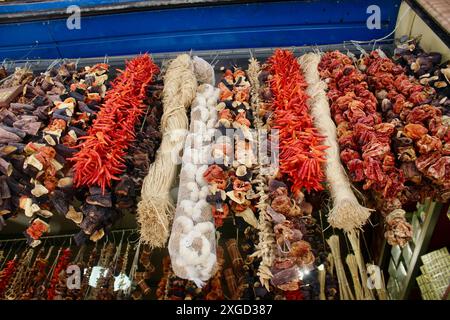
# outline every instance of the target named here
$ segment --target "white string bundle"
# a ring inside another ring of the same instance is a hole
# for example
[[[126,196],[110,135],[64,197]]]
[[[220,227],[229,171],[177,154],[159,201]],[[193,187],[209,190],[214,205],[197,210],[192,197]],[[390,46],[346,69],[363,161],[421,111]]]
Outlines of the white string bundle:
[[[313,53],[308,53],[299,58],[299,62],[303,70],[308,87],[306,91],[310,97],[309,104],[311,112],[314,118],[314,122],[320,133],[326,137],[324,144],[330,147],[326,151],[327,160],[326,169],[326,175],[329,186],[331,196],[333,200],[333,207],[330,211],[328,217],[328,221],[333,227],[342,229],[347,232],[356,228],[361,228],[369,218],[371,210],[360,205],[351,188],[349,180],[341,163],[339,147],[337,140],[336,127],[331,117],[330,109],[325,91],[327,87],[325,82],[321,81],[318,72],[318,65],[321,59],[319,54]]]
[[[205,282],[213,276],[216,263],[215,230],[211,207],[206,201],[209,192],[208,185],[203,176],[208,167],[209,158],[205,158],[211,153],[211,144],[215,131],[214,126],[217,120],[216,104],[219,97],[219,90],[208,84],[199,86],[191,111],[191,119],[190,132],[187,136],[183,156],[183,163],[180,175],[180,186],[178,192],[178,200],[175,217],[169,242],[169,251],[172,263],[172,269],[178,277],[191,280],[199,287],[203,286]]]
[[[166,243],[169,233],[169,225],[173,215],[174,207],[169,193],[177,174],[177,157],[183,147],[188,125],[188,118],[186,114],[186,110],[194,99],[197,87],[197,82],[192,61],[189,55],[183,54],[172,61],[169,65],[164,78],[163,101],[163,115],[161,121],[161,132],[163,136],[161,145],[157,153],[156,158],[143,182],[141,194],[142,198],[138,205],[137,217],[140,228],[141,241],[153,247],[163,247]]]

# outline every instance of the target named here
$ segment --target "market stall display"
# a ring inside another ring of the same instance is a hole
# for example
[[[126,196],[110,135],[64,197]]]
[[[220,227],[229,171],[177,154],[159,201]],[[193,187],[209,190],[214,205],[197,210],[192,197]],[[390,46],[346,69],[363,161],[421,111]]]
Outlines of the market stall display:
[[[26,66],[1,75],[0,86],[5,93],[0,112],[0,229],[19,216],[28,217],[24,240],[0,242],[0,299],[84,300],[169,299],[174,300],[271,299],[296,300],[362,300],[387,298],[384,282],[377,288],[368,287],[368,270],[376,270],[365,236],[384,238],[392,246],[406,247],[413,234],[408,214],[410,206],[429,198],[444,203],[449,201],[450,143],[448,85],[448,63],[442,64],[439,54],[425,53],[414,40],[401,43],[391,60],[379,49],[359,57],[338,51],[314,52],[297,57],[291,50],[277,49],[266,59],[252,57],[249,61],[218,66],[184,53],[163,64],[146,54],[136,56],[115,72],[106,62],[82,67],[71,61],[57,62],[39,75]],[[45,235],[53,229],[56,214],[66,218],[80,229],[66,241],[52,241]],[[83,271],[76,289],[67,284],[69,264]],[[137,229],[114,231],[126,213],[137,221]],[[382,218],[382,233],[373,233],[370,221]]]

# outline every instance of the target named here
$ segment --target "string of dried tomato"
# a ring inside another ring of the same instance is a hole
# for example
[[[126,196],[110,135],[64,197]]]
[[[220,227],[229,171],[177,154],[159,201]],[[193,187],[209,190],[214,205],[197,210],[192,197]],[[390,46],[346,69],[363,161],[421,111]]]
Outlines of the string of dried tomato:
[[[145,112],[146,107],[144,103],[147,88],[159,71],[158,67],[146,53],[128,62],[124,71],[119,70],[120,74],[113,82],[111,89],[107,92],[104,103],[87,135],[79,146],[80,150],[71,159],[74,163],[74,181],[76,186],[101,186],[103,193],[106,187],[111,187],[111,180],[118,180],[120,175],[125,169],[124,157],[129,144],[135,140],[134,128],[138,120]]]
[[[323,190],[322,182],[325,177],[321,166],[326,160],[324,150],[328,147],[323,145],[324,137],[319,134],[313,124],[312,117],[308,114],[307,95],[305,91],[307,86],[296,58],[291,51],[277,49],[268,62],[268,70],[272,77],[268,79],[273,96],[274,122],[274,128],[279,130],[279,142],[280,172],[286,175],[292,184],[291,191],[298,194],[304,187],[308,192],[314,190],[318,191]]]

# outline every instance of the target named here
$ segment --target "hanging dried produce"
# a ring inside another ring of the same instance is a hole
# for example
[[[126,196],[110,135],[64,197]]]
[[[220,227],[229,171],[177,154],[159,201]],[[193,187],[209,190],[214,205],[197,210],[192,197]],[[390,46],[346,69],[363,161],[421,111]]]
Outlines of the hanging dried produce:
[[[46,255],[43,245],[39,250],[34,261],[33,265],[29,271],[26,276],[26,281],[24,281],[23,286],[24,290],[23,290],[21,295],[20,300],[30,300],[34,298],[38,290],[38,288],[43,282],[47,275],[46,270],[48,266],[48,260],[53,249],[52,246]]]
[[[47,290],[47,300],[54,300],[56,296],[57,292],[56,291],[58,285],[60,281],[61,274],[65,275],[66,269],[70,261],[71,253],[72,255],[70,248],[65,248],[67,249],[63,249],[61,254],[58,259],[58,261],[52,275],[49,287]]]
[[[305,188],[308,192],[312,190],[318,191],[323,190],[322,182],[325,177],[321,165],[326,162],[325,151],[327,146],[323,145],[324,137],[319,134],[314,126],[312,117],[308,114],[309,109],[306,103],[308,97],[305,91],[307,86],[297,61],[292,52],[277,49],[273,56],[269,58],[267,69],[271,76],[269,80],[271,92],[273,96],[274,122],[273,128],[279,130],[279,142],[280,172],[286,175],[292,184],[291,189],[293,193],[299,193]]]
[[[347,168],[353,182],[364,182],[363,189],[375,191],[375,197],[384,198],[384,205],[379,204],[379,208],[384,216],[395,209],[401,207],[400,195],[404,188],[405,177],[402,170],[396,167],[395,158],[390,145],[394,132],[394,124],[382,122],[381,116],[377,111],[377,99],[368,89],[365,75],[356,68],[350,58],[338,51],[325,53],[319,65],[320,76],[328,83],[328,97],[331,102],[331,112],[337,127],[337,137],[341,151],[340,156]],[[408,225],[405,219],[401,224]]]
[[[368,84],[374,91],[382,107],[382,115],[394,128],[394,150],[402,165],[407,184],[403,195],[400,199],[404,204],[418,199],[422,201],[429,196],[445,203],[450,197],[450,123],[445,123],[442,113],[445,108],[434,89],[429,82],[424,85],[412,76],[407,76],[403,68],[377,51],[373,51],[369,56],[363,58],[361,64],[368,76]]]
[[[98,256],[98,251],[96,245],[91,251],[89,256],[88,261],[83,271],[84,276],[82,279],[80,289],[77,296],[76,296],[75,300],[84,300],[90,287],[89,285],[89,281],[92,274],[93,269],[97,262]]]
[[[163,105],[164,111],[161,122],[161,132],[163,136],[160,149],[143,183],[141,194],[142,199],[138,205],[138,220],[142,241],[152,247],[161,247],[165,245],[169,235],[169,225],[173,215],[174,208],[169,193],[176,177],[177,166],[176,159],[184,144],[185,134],[188,127],[188,120],[186,111],[194,98],[197,87],[197,83],[191,58],[184,53],[171,62],[167,69],[164,80],[163,99]]]
[[[254,118],[253,111],[248,103],[250,96],[250,84],[247,79],[245,72],[236,67],[233,71],[229,69],[225,70],[223,77],[218,86],[220,90],[219,102],[216,107],[218,114],[218,120],[216,126],[218,133],[213,142],[211,152],[213,163],[206,170],[203,175],[209,186],[210,195],[206,199],[211,205],[216,227],[221,227],[227,217],[232,213],[242,218],[249,224],[256,228],[258,223],[254,213],[255,193],[251,181],[257,160],[256,149],[256,138],[252,131]]]
[[[255,252],[250,256],[262,259],[259,264],[257,273],[261,284],[267,291],[270,291],[270,280],[272,276],[270,269],[273,263],[274,255],[275,236],[271,219],[267,212],[268,202],[268,196],[267,192],[268,186],[268,176],[271,174],[270,169],[271,161],[265,162],[271,156],[269,146],[271,138],[268,129],[266,113],[268,112],[266,108],[264,113],[260,110],[262,105],[270,104],[270,102],[264,100],[264,96],[261,93],[265,91],[268,84],[266,80],[260,83],[261,69],[259,62],[255,59],[250,59],[249,67],[247,72],[251,86],[251,108],[256,111],[255,122],[255,126],[258,130],[258,139],[265,133],[268,135],[265,141],[258,140],[260,149],[267,148],[267,154],[259,153],[259,162],[256,171],[257,175],[252,181],[258,197],[258,202],[256,205],[258,212],[258,241],[255,245]],[[260,288],[258,292],[263,291]],[[265,293],[260,294],[265,296]]]
[[[15,300],[20,297],[21,293],[22,293],[23,285],[26,280],[27,273],[34,251],[28,248],[28,250],[23,251],[20,258],[16,269],[13,276],[10,280],[8,284],[8,288],[4,291],[4,295],[5,299],[10,300]]]
[[[158,129],[162,113],[161,96],[162,87],[159,73],[153,84],[148,86],[143,102],[146,106],[145,116],[135,124],[136,140],[131,143],[124,158],[126,161],[126,170],[119,176],[119,180],[113,182],[111,188],[107,187],[104,192],[98,187],[90,187],[88,192],[80,199],[83,203],[79,211],[71,207],[66,217],[72,220],[79,225],[82,230],[75,237],[78,246],[89,239],[93,241],[98,241],[110,230],[113,225],[121,216],[125,210],[134,213],[140,194],[140,190],[145,176],[151,163],[153,162],[161,140],[161,135]]]
[[[300,272],[309,272],[314,266],[315,257],[312,251],[311,244],[303,239],[303,236],[306,231],[300,229],[300,220],[306,218],[311,215],[312,211],[309,204],[304,201],[304,197],[302,193],[290,194],[287,186],[283,181],[273,179],[269,181],[269,206],[266,211],[270,216],[274,225],[274,229],[276,245],[273,264],[271,270],[272,277],[271,282],[274,286],[283,291],[295,291],[300,288],[301,282]]]
[[[28,239],[29,244],[38,245],[40,235],[48,230],[47,219],[51,217],[54,212],[65,215],[68,208],[68,201],[72,187],[72,172],[66,160],[73,154],[69,147],[76,143],[77,136],[83,135],[87,124],[87,118],[93,115],[97,103],[101,98],[105,90],[104,82],[107,78],[107,65],[101,64],[76,70],[76,64],[67,62],[51,68],[30,83],[25,85],[21,96],[9,105],[9,109],[4,109],[1,118],[5,130],[11,134],[9,126],[16,129],[15,134],[19,134],[22,140],[16,143],[9,143],[3,147],[4,156],[10,164],[5,171],[11,170],[10,175],[2,185],[2,191],[9,197],[3,197],[2,203],[6,209],[3,213],[10,215],[15,214],[17,208],[22,209],[27,217],[31,217],[30,226],[25,234]]]
[[[330,147],[325,150],[327,160],[325,170],[327,180],[333,202],[333,206],[328,215],[328,221],[334,227],[349,231],[356,228],[361,228],[367,221],[370,215],[371,210],[360,205],[351,188],[350,183],[340,160],[336,131],[336,126],[332,120],[329,106],[325,91],[327,85],[320,78],[318,72],[318,67],[320,60],[320,54],[309,53],[302,56],[299,61],[305,75],[305,78],[308,83],[307,94],[311,97],[309,101],[310,109],[319,132],[325,137],[325,144]]]
[[[52,96],[51,100],[54,106],[49,112],[50,116],[50,122],[42,131],[38,138],[25,147],[27,157],[24,162],[26,166],[38,169],[38,173],[31,180],[34,185],[30,196],[21,196],[21,207],[29,217],[33,217],[34,213],[44,218],[50,218],[54,212],[78,222],[82,221],[73,216],[75,211],[69,203],[74,195],[73,182],[73,171],[68,158],[73,155],[73,148],[81,137],[85,135],[85,131],[98,110],[98,106],[105,94],[106,90],[105,82],[108,78],[108,64],[97,64],[91,67],[87,66],[77,71],[74,64],[70,63],[61,65],[58,74],[68,72],[59,96]],[[31,245],[39,244],[38,238],[30,236]],[[50,89],[51,83],[48,78],[48,84],[41,85]]]
[[[406,37],[402,37],[399,42],[394,52],[393,60],[405,67],[408,74],[413,76],[424,86],[430,85],[436,91],[437,96],[432,99],[431,104],[440,108],[445,115],[450,116],[450,60],[441,64],[442,56],[439,52],[426,52],[419,46],[420,38],[421,37],[409,39]]]
[[[153,272],[155,271],[155,267],[151,263],[151,255],[152,251],[148,245],[144,245],[142,252],[139,259],[140,264],[143,266],[145,271],[135,272],[134,278],[143,296],[147,296],[151,293],[151,288],[147,285],[146,280],[148,280]],[[136,292],[132,293],[136,295]]]
[[[190,131],[186,138],[182,161],[183,165],[180,174],[180,180],[178,194],[178,200],[168,248],[172,261],[172,267],[176,276],[193,281],[197,286],[202,287],[213,275],[216,263],[215,230],[211,207],[206,200],[209,193],[207,182],[203,176],[208,167],[208,160],[211,153],[211,142],[215,134],[214,126],[217,120],[216,106],[219,95],[219,90],[210,85],[200,85],[197,90],[197,94],[191,109],[191,120]]]
[[[91,299],[100,300],[102,299],[107,300],[111,294],[109,289],[109,284],[111,279],[112,265],[114,261],[114,256],[116,248],[113,243],[107,243],[101,250],[100,257],[98,262],[98,266],[100,271],[95,280],[95,285],[90,292]]]
[[[17,270],[18,264],[18,258],[16,255],[14,258],[6,263],[6,267],[0,272],[0,298],[3,298],[9,284],[14,275]]]
[[[105,101],[88,131],[87,136],[83,137],[83,141],[79,146],[80,150],[71,159],[74,163],[74,182],[76,186],[99,186],[104,194],[106,187],[111,187],[112,180],[119,180],[119,176],[125,169],[124,158],[128,147],[135,138],[134,127],[145,112],[145,104],[143,103],[148,85],[152,82],[159,69],[146,53],[126,63],[126,69],[113,81],[112,87],[106,94]]]
[[[135,129],[136,135],[135,141],[131,144],[125,157],[127,166],[126,172],[122,175],[120,181],[114,186],[114,193],[116,197],[115,206],[119,209],[128,209],[137,207],[137,198],[139,197],[144,178],[149,170],[150,165],[154,162],[156,154],[161,142],[162,136],[159,130],[160,123],[163,111],[161,99],[163,87],[162,72],[157,77],[153,84],[148,87],[147,97],[145,101],[147,108],[146,114],[142,121],[137,124]]]

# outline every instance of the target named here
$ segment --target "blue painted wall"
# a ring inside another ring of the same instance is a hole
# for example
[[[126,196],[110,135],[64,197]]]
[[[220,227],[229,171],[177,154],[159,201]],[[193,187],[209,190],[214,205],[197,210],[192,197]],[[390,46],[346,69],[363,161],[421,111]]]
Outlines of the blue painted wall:
[[[371,0],[367,1],[345,0],[319,0],[282,2],[200,6],[196,7],[163,9],[89,16],[81,16],[81,30],[68,30],[65,19],[46,20],[0,24],[0,59],[21,59],[94,57],[133,54],[146,51],[154,53],[193,50],[270,47],[335,44],[348,40],[369,40],[383,37],[394,29],[401,0]],[[29,10],[49,10],[63,7],[82,1],[56,1],[43,3],[22,5],[0,5],[0,14],[21,12]],[[381,29],[370,30],[366,28],[367,6],[377,4],[381,9]],[[110,0],[83,0],[84,5],[88,4],[118,2]]]

